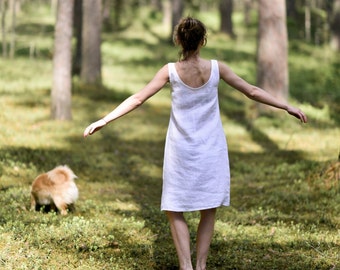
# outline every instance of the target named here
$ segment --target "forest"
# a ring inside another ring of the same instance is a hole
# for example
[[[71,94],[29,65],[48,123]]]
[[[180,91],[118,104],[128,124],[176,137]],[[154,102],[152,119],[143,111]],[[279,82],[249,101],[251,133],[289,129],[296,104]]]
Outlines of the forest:
[[[125,99],[145,86],[165,63],[178,61],[178,48],[172,42],[172,31],[181,17],[190,15],[204,21],[208,30],[208,42],[201,52],[203,58],[223,61],[245,80],[302,109],[308,117],[308,123],[303,124],[282,111],[269,109],[248,99],[228,85],[221,83],[219,89],[221,119],[228,143],[231,174],[231,206],[218,208],[215,229],[206,269],[316,269],[333,270],[340,269],[340,12],[340,0],[96,0],[0,0],[0,109],[0,269],[179,269],[167,219],[160,207],[164,145],[171,107],[170,89],[168,85],[139,108],[101,130],[94,136],[83,139],[83,131],[92,122],[104,116]],[[75,172],[79,196],[73,211],[64,216],[57,211],[30,211],[30,191],[33,180],[40,174],[65,164]],[[199,213],[191,212],[185,214],[191,232],[190,237],[194,246]]]

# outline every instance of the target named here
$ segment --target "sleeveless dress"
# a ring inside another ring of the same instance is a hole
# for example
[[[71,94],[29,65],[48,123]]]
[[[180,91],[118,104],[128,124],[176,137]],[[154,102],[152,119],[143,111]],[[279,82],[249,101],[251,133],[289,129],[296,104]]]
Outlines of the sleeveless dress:
[[[218,101],[219,68],[217,60],[211,60],[211,74],[209,80],[201,87],[193,88],[185,84],[180,78],[173,63],[168,64],[171,92],[172,104],[169,124],[166,137],[163,168],[163,184],[161,204],[161,210],[180,212],[194,211],[215,208],[223,205],[228,207],[230,200],[230,173],[226,137],[222,126]]]

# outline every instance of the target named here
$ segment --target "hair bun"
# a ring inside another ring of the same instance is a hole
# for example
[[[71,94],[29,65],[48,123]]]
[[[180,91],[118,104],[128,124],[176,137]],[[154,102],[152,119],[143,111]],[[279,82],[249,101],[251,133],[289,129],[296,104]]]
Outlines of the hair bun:
[[[191,29],[194,23],[192,18],[190,17],[189,17],[185,19],[184,28],[184,29],[188,30]]]
[[[181,45],[182,49],[180,55],[185,59],[189,53],[195,51],[201,45],[205,46],[206,42],[206,29],[204,24],[200,21],[191,17],[184,18],[176,25],[173,36],[173,39],[176,45]]]

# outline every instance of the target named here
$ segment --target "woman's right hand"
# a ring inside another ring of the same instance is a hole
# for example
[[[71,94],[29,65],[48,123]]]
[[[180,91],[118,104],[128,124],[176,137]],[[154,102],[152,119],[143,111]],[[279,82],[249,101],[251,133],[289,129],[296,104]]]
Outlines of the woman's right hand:
[[[86,137],[89,135],[91,135],[102,128],[103,127],[107,124],[103,119],[101,119],[99,120],[95,122],[94,122],[87,127],[84,131],[83,136]]]

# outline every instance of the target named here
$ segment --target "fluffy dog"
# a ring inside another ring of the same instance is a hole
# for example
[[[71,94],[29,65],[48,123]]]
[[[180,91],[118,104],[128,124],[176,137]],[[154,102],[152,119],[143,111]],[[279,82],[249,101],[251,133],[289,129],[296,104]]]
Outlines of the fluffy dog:
[[[68,166],[64,165],[65,166],[59,166],[48,172],[40,175],[33,181],[31,189],[31,210],[40,210],[41,206],[47,209],[59,210],[62,215],[66,215],[68,209],[72,209],[76,200],[78,199],[78,189],[74,181],[77,176],[73,172]]]

